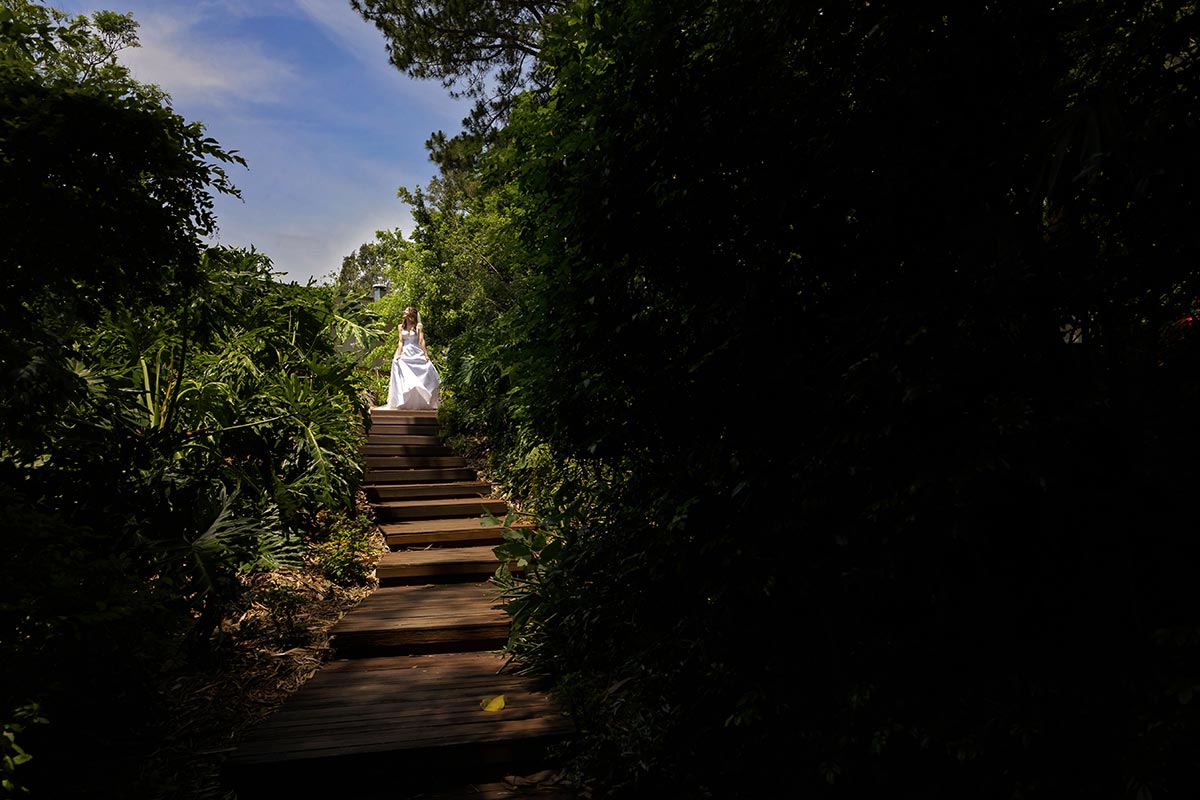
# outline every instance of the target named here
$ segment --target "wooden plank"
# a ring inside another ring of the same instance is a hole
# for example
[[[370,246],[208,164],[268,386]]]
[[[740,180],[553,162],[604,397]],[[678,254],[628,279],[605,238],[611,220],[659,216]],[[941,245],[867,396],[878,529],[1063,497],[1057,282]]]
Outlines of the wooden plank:
[[[403,775],[406,789],[418,783],[443,787],[448,775],[459,781],[545,768],[548,747],[572,729],[539,679],[511,674],[502,656],[493,652],[457,653],[428,656],[383,657],[330,662],[271,716],[247,733],[225,765],[226,782],[245,800],[279,797],[281,791],[295,790],[305,797],[335,789],[344,797],[346,781],[395,790],[394,776]],[[507,707],[497,712],[483,712],[479,702],[504,693]]]
[[[459,546],[467,544],[499,543],[503,540],[503,530],[534,527],[532,522],[520,519],[510,526],[484,526],[480,517],[384,522],[380,527],[389,546],[425,547],[430,546]]]
[[[491,560],[493,567],[499,565],[491,546],[471,546],[469,547],[418,549],[401,550],[384,554],[379,561],[380,566],[386,564],[392,566],[410,566],[471,563]]]
[[[364,460],[368,469],[392,469],[442,467],[459,468],[466,466],[466,460],[460,456],[452,455],[442,455],[440,456],[365,456]]]
[[[399,437],[435,438],[441,441],[441,428],[434,424],[420,424],[377,422],[372,424],[370,428],[366,430],[368,441],[380,437],[388,439]]]
[[[520,800],[520,798],[537,798],[541,800],[580,800],[584,795],[567,784],[557,785],[551,782],[540,783],[515,776],[519,780],[507,781],[488,781],[453,787],[441,787],[419,793],[420,800]],[[553,781],[553,775],[546,780]]]
[[[332,651],[340,658],[362,658],[392,655],[408,655],[479,651],[495,651],[505,646],[509,639],[509,625],[506,621],[473,625],[460,624],[451,628],[386,632],[382,631],[372,631],[342,635],[331,641]]]
[[[503,518],[508,512],[508,502],[500,498],[483,498],[477,496],[466,498],[452,497],[381,501],[372,504],[375,510],[376,518],[380,520],[414,520],[444,518],[460,518],[472,515],[482,517],[487,513]]]
[[[481,784],[514,774],[531,774],[548,769],[548,748],[561,736],[548,736],[537,738],[527,738],[515,743],[487,743],[460,745],[408,754],[385,753],[344,755],[331,758],[314,758],[288,762],[265,762],[245,765],[225,763],[225,777],[239,800],[278,800],[282,797],[333,797],[360,800],[430,800],[433,791],[446,791],[447,780],[460,784],[475,782]],[[469,784],[457,800],[478,800]],[[544,800],[571,796],[535,794]],[[455,800],[457,796],[451,794],[440,796]],[[512,798],[527,797],[519,793]]]
[[[435,446],[444,444],[439,436],[433,435],[383,432],[377,432],[373,430],[368,436],[367,444],[378,444],[382,445],[395,444],[400,444],[417,446],[424,445]]]
[[[388,675],[375,675],[376,684],[344,693],[328,689],[320,694],[302,695],[298,691],[275,716],[262,724],[259,738],[239,748],[248,756],[254,753],[286,755],[293,752],[334,751],[371,751],[418,746],[479,735],[485,741],[501,741],[505,732],[496,729],[498,723],[506,723],[509,731],[565,728],[561,720],[553,719],[555,708],[543,690],[530,688],[538,682],[494,676],[439,685],[440,691],[416,690],[390,691],[385,683],[392,678]],[[480,703],[504,694],[506,707],[500,712],[484,712]],[[465,654],[455,653],[424,656],[384,657],[391,659]],[[359,742],[346,737],[361,737]]]
[[[365,480],[371,483],[428,483],[432,482],[473,480],[477,477],[473,470],[464,467],[460,468],[400,469],[370,468],[366,471]]]
[[[365,599],[336,623],[331,632],[378,624],[400,628],[421,620],[438,620],[453,619],[456,614],[482,612],[503,617],[500,607],[499,587],[480,585],[428,585],[419,587],[381,588]]]
[[[287,760],[352,752],[394,752],[481,741],[493,741],[566,732],[570,726],[537,679],[505,673],[503,657],[487,652],[364,659],[329,663],[294,694],[280,710],[249,733],[231,759],[236,762]],[[484,712],[479,702],[504,693],[506,708],[497,712]]]
[[[337,682],[311,680],[303,687],[304,695],[293,694],[287,705],[290,710],[304,706],[305,711],[301,721],[286,724],[306,724],[310,717],[341,717],[349,706],[358,706],[353,716],[378,713],[378,706],[401,700],[405,703],[405,712],[443,714],[446,710],[433,707],[444,697],[458,697],[464,693],[492,697],[488,693],[494,688],[502,689],[510,685],[505,681],[513,676],[455,674],[453,678],[445,675],[413,675],[406,679],[402,692],[390,691],[383,681],[387,676],[371,666],[376,664],[395,669],[394,661],[411,660],[427,656],[406,655],[361,659],[347,659],[329,662],[318,675],[329,673],[331,664],[363,665]],[[437,655],[459,658],[471,655],[496,655],[495,651],[477,652],[458,651]],[[393,710],[384,714],[388,716],[401,712]]]
[[[480,561],[412,565],[384,565],[377,567],[376,576],[381,586],[410,585],[435,581],[482,581],[492,577],[500,564],[494,560],[490,562]],[[508,567],[515,575],[522,569],[512,562]]]
[[[523,699],[535,695],[510,682],[494,681],[489,684],[473,686],[475,693],[439,697],[428,701],[428,705],[407,701],[372,702],[371,713],[365,714],[358,708],[335,704],[300,723],[281,715],[270,725],[274,740],[260,748],[245,750],[248,757],[260,754],[268,758],[274,755],[289,757],[390,751],[444,746],[450,744],[485,742],[503,742],[510,738],[554,732],[565,732],[569,726],[550,718],[550,701]],[[504,694],[507,704],[502,711],[482,719],[481,701]],[[434,708],[448,710],[435,713]]]
[[[378,510],[384,510],[406,515],[411,511],[414,519],[421,519],[421,512],[428,512],[427,520],[443,516],[441,510],[462,508],[463,512],[455,516],[474,516],[478,518],[485,515],[485,509],[496,515],[507,514],[508,504],[504,498],[489,498],[472,495],[467,497],[442,497],[388,500],[371,503]]]
[[[401,514],[409,519],[380,524],[390,544],[445,545],[385,553],[376,570],[382,587],[337,623],[329,635],[336,654],[360,657],[329,662],[274,714],[249,733],[226,765],[239,798],[274,798],[286,791],[306,796],[344,793],[348,781],[390,798],[396,794],[396,775],[404,775],[404,791],[445,787],[446,775],[456,782],[513,774],[523,766],[544,769],[548,746],[572,729],[539,680],[507,672],[503,657],[493,651],[507,638],[509,623],[496,587],[486,580],[500,564],[492,551],[505,528],[482,526],[483,508],[502,515],[508,507],[458,456],[444,455],[435,412],[373,411],[368,443],[361,449],[367,464],[368,496],[379,518]],[[504,693],[507,705],[501,712],[483,712],[479,701]]]
[[[389,420],[385,419],[375,419],[366,431],[368,435],[377,434],[411,434],[427,436],[437,436],[440,432],[440,426],[434,421],[427,421],[408,419]]]
[[[488,496],[493,490],[492,484],[482,481],[454,481],[452,482],[416,484],[382,484],[370,483],[363,486],[370,500],[397,500],[418,498]]]
[[[387,456],[438,456],[453,455],[452,451],[443,445],[439,444],[429,445],[422,444],[418,445],[403,443],[369,443],[359,447],[360,455],[376,457]]]
[[[457,547],[469,545],[497,545],[503,542],[502,531],[507,529],[502,527],[482,528],[477,527],[469,530],[421,533],[390,533],[387,529],[392,526],[385,523],[382,527],[388,547]]]
[[[435,418],[421,418],[409,416],[373,416],[370,428],[372,430],[389,427],[396,428],[407,426],[413,428],[417,428],[426,433],[439,431],[440,427]]]
[[[367,431],[368,438],[379,436],[388,437],[400,435],[407,435],[439,438],[440,429],[437,425],[423,424],[409,424],[385,422],[374,422]]]
[[[478,640],[485,631],[489,637],[505,637],[508,626],[508,617],[503,610],[497,588],[485,583],[467,583],[405,587],[382,587],[343,617],[330,631],[334,646],[340,653],[347,643],[361,646],[367,644],[396,646],[408,641],[427,643],[452,639],[457,632],[471,631],[469,639]]]
[[[444,560],[432,560],[415,562],[389,561],[389,556],[385,555],[376,568],[376,576],[381,585],[401,585],[426,582],[465,580],[484,580],[492,576],[499,566],[499,560],[490,552],[491,546],[484,546],[480,549],[489,551],[489,555],[475,558],[456,557]],[[469,547],[436,548],[418,551],[400,551],[389,555],[394,556],[404,553],[446,554],[475,548]],[[510,562],[509,570],[517,574],[522,569],[514,562]]]
[[[567,732],[571,725],[555,717],[556,710],[549,700],[512,682],[496,681],[489,684],[474,685],[459,694],[414,702],[410,700],[374,701],[368,714],[356,705],[330,705],[318,713],[299,708],[299,703],[290,700],[287,715],[281,711],[261,733],[271,739],[244,744],[239,750],[243,762],[285,760],[365,753],[395,752],[483,742],[503,742],[513,739]],[[503,711],[490,713],[480,709],[481,701],[503,694],[507,702]],[[301,719],[296,714],[302,711],[311,715]],[[434,708],[447,710],[434,713]]]
[[[386,534],[399,534],[472,532],[481,529],[496,529],[483,526],[484,519],[477,515],[467,517],[401,521],[385,523],[380,526]]]
[[[417,420],[423,422],[436,422],[438,411],[434,410],[389,409],[383,407],[371,408],[371,420]]]

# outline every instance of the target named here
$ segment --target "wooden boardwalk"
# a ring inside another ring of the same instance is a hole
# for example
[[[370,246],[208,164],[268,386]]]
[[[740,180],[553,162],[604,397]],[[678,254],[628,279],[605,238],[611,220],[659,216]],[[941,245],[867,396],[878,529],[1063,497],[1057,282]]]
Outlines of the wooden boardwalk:
[[[280,708],[245,737],[226,765],[227,782],[241,800],[278,797],[288,793],[356,799],[544,797],[571,798],[569,790],[530,782],[515,788],[506,776],[532,776],[549,768],[547,748],[572,728],[538,680],[512,674],[497,651],[507,639],[508,619],[488,579],[499,565],[493,551],[503,529],[481,525],[485,510],[503,518],[508,506],[439,440],[436,412],[375,410],[364,454],[368,467],[366,490],[391,551],[378,564],[379,589],[333,627],[330,640],[336,656]],[[481,704],[502,694],[505,702],[502,710],[486,712]]]

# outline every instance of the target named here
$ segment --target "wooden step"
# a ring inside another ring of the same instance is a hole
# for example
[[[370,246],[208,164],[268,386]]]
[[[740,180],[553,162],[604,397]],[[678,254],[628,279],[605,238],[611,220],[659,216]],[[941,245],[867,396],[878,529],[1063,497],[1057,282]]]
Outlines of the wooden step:
[[[394,436],[405,436],[409,435],[426,437],[431,436],[437,436],[440,429],[438,425],[424,424],[416,425],[385,422],[374,422],[368,432],[368,438],[379,436],[389,437]]]
[[[411,429],[407,432],[426,435],[436,435],[440,427],[435,419],[389,418],[373,417],[368,433],[375,432],[382,433],[393,432],[391,433],[402,432],[400,428]]]
[[[376,519],[382,521],[429,519],[452,517],[468,517],[472,515],[483,517],[487,512],[502,518],[508,511],[508,505],[505,499],[473,497],[467,498],[452,497],[448,498],[437,498],[381,501],[373,503]]]
[[[374,501],[444,497],[484,497],[490,495],[493,490],[492,484],[482,481],[456,481],[441,483],[383,484],[365,484],[364,488],[369,500]]]
[[[440,455],[438,456],[365,456],[364,460],[368,469],[428,468],[433,467],[462,468],[466,466],[466,460],[460,456],[452,455]]]
[[[563,779],[559,770],[547,769],[525,776],[505,776],[505,780],[473,783],[469,785],[450,787],[437,787],[419,794],[420,800],[521,800],[526,797],[532,800],[580,800],[591,795],[564,782],[555,783]],[[383,797],[378,800],[394,800],[394,797]],[[547,782],[538,783],[539,778]]]
[[[382,587],[342,618],[330,631],[331,643],[338,658],[375,656],[388,654],[403,655],[436,652],[462,652],[501,648],[508,638],[509,621],[497,596],[498,589],[486,581],[454,584]]]
[[[374,457],[395,456],[438,456],[453,455],[452,451],[440,443],[428,445],[396,444],[377,444],[370,443],[360,446],[359,451],[361,455]]]
[[[376,568],[376,575],[381,586],[448,581],[485,580],[494,574],[500,563],[493,552],[493,547],[488,545],[474,545],[470,546],[421,549],[406,549],[383,554]],[[508,566],[514,572],[520,571],[515,562]]]
[[[443,443],[439,436],[433,435],[400,434],[378,433],[372,432],[368,437],[368,444],[375,445],[402,444],[416,446],[426,445],[433,446],[442,445]]]
[[[276,712],[247,733],[225,764],[225,779],[241,800],[256,798],[346,796],[348,785],[397,787],[413,776],[415,784],[425,775],[468,782],[480,774],[494,773],[500,763],[513,774],[544,766],[548,748],[572,728],[538,679],[508,673],[503,657],[491,651],[343,660],[329,662]],[[500,695],[505,697],[505,708],[494,712],[483,711],[480,703]]]
[[[496,544],[502,543],[503,526],[483,526],[481,517],[468,517],[383,523],[380,526],[388,545],[392,547],[400,546],[422,548],[431,546],[438,547],[457,547],[469,545]],[[522,524],[513,524],[513,528],[526,526]]]
[[[373,422],[385,421],[412,424],[436,424],[438,412],[434,410],[416,410],[373,408],[371,412],[371,418]]]
[[[471,545],[485,545],[496,546],[503,542],[503,528],[475,528],[468,530],[450,532],[399,534],[388,533],[389,525],[383,524],[383,528],[386,541],[390,547],[422,548],[429,547],[461,547]]]
[[[485,785],[494,797],[574,797],[569,794],[514,790],[498,782],[504,775],[531,775],[555,763],[547,749],[572,729],[538,680],[506,673],[504,657],[492,651],[507,640],[509,625],[494,584],[487,580],[500,564],[493,551],[507,527],[483,525],[483,509],[502,516],[508,507],[459,457],[443,454],[436,413],[375,409],[364,452],[368,495],[389,545],[409,548],[384,554],[375,570],[381,587],[335,625],[330,638],[337,660],[326,664],[277,711],[245,736],[225,764],[227,781],[241,800],[287,796],[353,796],[368,800],[398,797],[459,798],[458,787],[465,787],[475,799]],[[507,706],[499,712],[483,712],[479,702],[504,694]]]
[[[366,431],[368,435],[408,435],[437,436],[440,432],[440,426],[433,420],[425,422],[409,420],[390,421],[377,419],[372,422],[370,428]]]
[[[366,471],[365,480],[372,484],[402,484],[467,481],[476,479],[476,474],[472,469],[465,467],[454,468],[444,467],[440,468],[420,468],[404,469],[370,468]]]

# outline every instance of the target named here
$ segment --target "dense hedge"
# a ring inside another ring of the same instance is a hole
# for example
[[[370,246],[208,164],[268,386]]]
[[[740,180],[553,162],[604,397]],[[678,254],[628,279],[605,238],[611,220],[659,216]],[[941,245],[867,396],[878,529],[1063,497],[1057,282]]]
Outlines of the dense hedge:
[[[218,651],[222,614],[236,598],[242,572],[299,562],[317,510],[349,508],[363,471],[358,451],[366,406],[350,360],[335,347],[348,337],[371,338],[371,316],[330,288],[279,284],[265,255],[204,246],[203,237],[214,229],[211,192],[232,191],[221,165],[240,161],[176,114],[159,90],[135,83],[115,60],[113,46],[134,44],[135,23],[120,14],[71,18],[37,4],[17,1],[0,5],[0,184],[0,281],[0,536],[6,556],[0,561],[0,715],[3,794],[29,791],[35,796],[131,797],[144,762],[146,731],[159,724],[164,676],[209,662]]]
[[[572,751],[601,796],[1141,796],[1187,792],[1199,783],[1187,748],[1198,732],[1193,700],[1200,612],[1191,589],[1197,564],[1189,497],[1196,482],[1196,344],[1190,320],[1197,293],[1197,15],[1192,2],[943,3],[930,5],[598,0],[547,7],[537,55],[552,88],[526,94],[477,158],[446,162],[471,204],[490,196],[520,238],[487,252],[512,286],[504,306],[447,368],[452,417],[492,444],[494,470],[538,506],[551,538],[512,543],[512,552],[550,548],[523,584],[514,651],[533,667],[555,673],[582,729]],[[428,218],[413,237],[451,248]]]

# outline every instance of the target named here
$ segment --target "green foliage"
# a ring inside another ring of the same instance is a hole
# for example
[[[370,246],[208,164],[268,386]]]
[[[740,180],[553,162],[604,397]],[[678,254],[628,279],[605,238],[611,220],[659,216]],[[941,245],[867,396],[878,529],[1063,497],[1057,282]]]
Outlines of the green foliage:
[[[344,257],[340,271],[333,276],[336,285],[352,296],[372,297],[375,284],[384,283],[386,268],[393,251],[391,244],[400,235],[396,231],[376,231],[377,241],[364,243],[354,252]]]
[[[70,794],[103,763],[105,787],[88,786],[92,797],[121,791],[140,767],[134,742],[159,710],[155,678],[185,657],[203,663],[217,652],[221,615],[236,599],[241,573],[300,563],[314,508],[350,508],[363,473],[359,452],[367,407],[353,359],[339,348],[346,342],[372,348],[380,334],[368,309],[332,288],[278,284],[267,257],[252,251],[202,247],[201,236],[213,230],[212,191],[233,191],[220,165],[241,161],[173,112],[161,91],[135,83],[113,58],[119,48],[136,44],[135,25],[127,16],[104,13],[75,19],[36,4],[13,1],[0,5],[0,212],[6,223],[0,257],[0,501],[6,557],[0,569],[0,661],[4,677],[0,708],[34,702],[55,725],[24,730],[22,748],[38,757],[22,768],[21,782],[35,794]]]
[[[363,514],[351,516],[343,512],[322,512],[318,514],[317,527],[310,549],[310,556],[321,573],[336,584],[344,586],[364,585],[369,582],[377,559],[373,551],[370,537],[375,524]]]
[[[234,192],[222,164],[245,162],[204,135],[203,127],[174,115],[163,92],[133,80],[114,55],[123,48],[136,45],[136,24],[129,16],[100,11],[91,18],[71,17],[26,0],[7,0],[0,9],[0,102],[7,125],[0,136],[4,185],[21,188],[3,208],[11,227],[0,252],[11,267],[6,278],[23,293],[37,289],[61,304],[95,310],[136,289],[150,296],[187,275],[180,271],[195,260],[195,239],[215,229],[210,191]],[[142,245],[115,258],[120,233],[128,230]],[[58,225],[61,219],[92,221],[61,237]],[[91,293],[75,292],[77,279],[92,283]],[[10,297],[4,303],[6,314],[19,311]],[[72,184],[65,186],[54,177],[72,175]],[[88,279],[103,274],[103,282]]]
[[[412,206],[417,227],[407,240],[397,231],[380,231],[369,245],[382,264],[391,290],[372,307],[388,330],[387,337],[363,360],[375,369],[374,393],[377,398],[386,394],[387,366],[398,344],[397,327],[405,307],[412,305],[420,311],[431,356],[442,377],[442,396],[449,426],[454,426],[456,395],[476,396],[495,392],[500,377],[487,354],[492,347],[503,346],[502,315],[513,306],[527,271],[513,213],[515,198],[511,190],[481,191],[472,170],[481,147],[478,141],[466,137],[438,144],[443,157],[443,174],[423,189],[400,189],[400,197]],[[461,408],[481,407],[469,399]]]
[[[20,488],[6,498],[7,542],[14,557],[4,572],[0,611],[15,635],[2,650],[11,693],[44,698],[63,736],[86,735],[92,723],[63,712],[61,704],[80,693],[89,698],[80,708],[99,709],[94,695],[152,710],[144,694],[161,665],[182,654],[201,659],[212,650],[223,611],[237,600],[240,572],[300,564],[313,508],[350,508],[361,478],[362,401],[352,362],[335,350],[345,306],[332,290],[279,285],[269,279],[269,263],[259,254],[210,250],[202,260],[202,288],[181,307],[155,307],[107,316],[78,343],[76,368],[88,378],[75,398],[60,397],[39,422],[45,434],[35,442],[6,441],[8,485]],[[86,660],[104,664],[79,680],[73,665]]]
[[[31,0],[5,0],[0,6],[0,69],[5,77],[34,76],[75,85],[81,84],[113,90],[119,93],[136,92],[155,93],[153,87],[136,84],[130,80],[129,73],[115,58],[121,50],[138,46],[137,25],[131,15],[104,11],[95,12],[91,17],[69,15]]]
[[[554,591],[553,587],[564,553],[565,541],[551,519],[534,519],[531,515],[510,512],[503,521],[489,515],[485,524],[506,526],[502,544],[493,549],[501,563],[492,579],[502,590],[506,612],[511,620],[508,649],[513,652],[522,652],[528,659],[531,653],[537,653],[546,643],[545,621],[540,614],[540,599]],[[515,574],[510,565],[518,567]]]
[[[42,411],[81,392],[75,347],[82,326],[92,325],[108,311],[185,295],[196,281],[199,238],[215,229],[210,191],[234,192],[221,165],[242,160],[203,135],[203,128],[174,114],[161,92],[133,81],[115,59],[115,51],[136,41],[132,20],[109,14],[72,18],[39,5],[13,1],[0,6],[0,112],[6,122],[0,133],[0,214],[7,222],[0,249],[6,291],[0,295],[0,317],[5,335],[0,338],[0,360],[4,365],[7,389],[0,401],[0,424],[5,440],[33,443],[44,433],[36,426],[53,418]]]
[[[503,116],[510,97],[530,81],[541,82],[549,80],[538,59],[543,29],[548,19],[560,13],[566,4],[560,0],[514,3],[493,3],[470,0],[431,3],[418,0],[351,0],[352,7],[381,31],[388,41],[389,61],[400,70],[417,78],[436,78],[456,96],[465,95],[481,100],[474,113],[476,125],[484,127]]]
[[[422,281],[477,274],[455,266],[480,241],[509,293],[491,320],[474,313],[450,341],[448,420],[493,449],[493,469],[538,509],[553,558],[523,534],[503,546],[538,567],[508,587],[520,617],[513,655],[557,677],[581,729],[572,749],[601,796],[863,796],[1030,797],[1187,793],[1197,781],[1184,743],[1196,736],[1193,575],[1200,561],[1188,509],[1196,469],[1196,341],[1187,322],[1199,290],[1196,10],[1192,2],[945,3],[938,5],[588,0],[543,19],[537,54],[554,86],[524,96],[478,156],[445,161],[460,174],[408,199],[420,210],[412,260]],[[507,241],[453,212],[461,197],[468,218],[494,201]]]
[[[469,183],[446,177],[432,180],[428,191],[400,189],[400,198],[412,206],[414,219],[418,222],[406,260],[398,264],[396,289],[401,293],[424,298],[431,309],[429,317],[451,340],[469,329],[494,320],[512,301],[515,264],[519,263],[519,244],[509,211],[511,198],[499,192],[483,193]]]
[[[45,724],[49,721],[39,715],[37,704],[20,706],[11,713],[12,721],[6,721],[0,734],[0,787],[6,797],[26,796],[30,794],[29,788],[23,784],[15,773],[17,768],[29,762],[34,757],[25,751],[17,741],[18,734],[22,734],[28,724]]]

